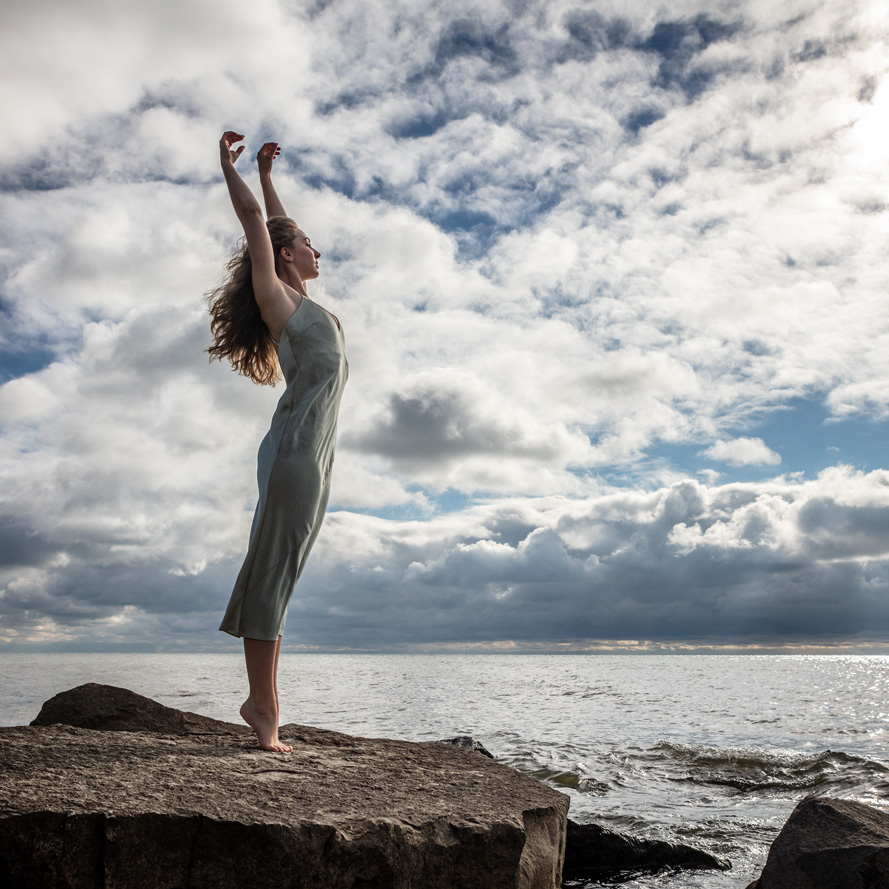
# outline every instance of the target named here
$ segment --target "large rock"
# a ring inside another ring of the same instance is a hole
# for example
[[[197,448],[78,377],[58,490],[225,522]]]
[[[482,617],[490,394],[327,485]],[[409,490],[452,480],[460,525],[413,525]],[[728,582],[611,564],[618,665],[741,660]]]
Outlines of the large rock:
[[[298,725],[283,726],[280,734],[295,746],[291,755],[258,751],[249,729],[174,710],[125,690],[90,684],[55,697],[30,727],[0,728],[0,884],[10,889],[103,887],[159,889],[264,887],[360,889],[483,889],[555,889],[560,885],[569,798],[472,750],[447,745],[360,738]]]
[[[567,880],[592,880],[600,882],[609,881],[630,873],[654,873],[665,870],[710,869],[729,870],[732,866],[702,850],[690,846],[627,836],[593,823],[579,824],[569,819],[563,877]]]
[[[760,877],[749,885],[747,889],[889,889],[889,815],[861,803],[824,797],[810,797],[799,803],[771,846],[765,867]]]

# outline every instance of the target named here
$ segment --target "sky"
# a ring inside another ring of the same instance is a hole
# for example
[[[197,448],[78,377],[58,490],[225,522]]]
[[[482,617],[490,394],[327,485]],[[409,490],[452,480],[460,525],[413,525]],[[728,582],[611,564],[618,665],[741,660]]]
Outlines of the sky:
[[[205,355],[210,339],[205,303],[241,233],[218,167],[218,137],[229,127],[247,135],[240,171],[256,189],[255,152],[268,139],[282,144],[274,175],[284,204],[323,255],[309,294],[340,317],[351,373],[341,409],[330,512],[292,601],[284,639],[287,651],[889,651],[889,7],[880,0],[675,0],[476,0],[251,0],[10,0],[0,36],[0,98],[4,112],[0,210],[0,650],[235,650],[240,643],[216,630],[244,554],[256,497],[256,452],[282,390],[256,386]]]

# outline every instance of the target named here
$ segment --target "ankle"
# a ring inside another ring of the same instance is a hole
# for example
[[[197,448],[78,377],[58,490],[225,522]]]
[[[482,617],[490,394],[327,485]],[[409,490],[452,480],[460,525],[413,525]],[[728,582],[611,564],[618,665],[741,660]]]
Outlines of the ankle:
[[[257,714],[265,716],[276,716],[278,711],[275,700],[264,700],[250,695],[244,703],[244,707]]]

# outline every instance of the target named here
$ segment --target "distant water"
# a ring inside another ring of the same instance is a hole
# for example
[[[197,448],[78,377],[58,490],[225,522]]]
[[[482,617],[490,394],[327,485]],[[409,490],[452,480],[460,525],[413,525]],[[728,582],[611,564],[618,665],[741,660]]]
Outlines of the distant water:
[[[889,658],[850,656],[638,656],[282,655],[279,680],[283,722],[299,722],[361,735],[426,740],[471,733],[501,761],[544,781],[571,796],[571,818],[593,820],[623,832],[695,845],[732,862],[733,871],[636,878],[621,884],[624,888],[741,889],[760,872],[770,843],[798,800],[811,793],[851,798],[889,811]],[[35,717],[44,699],[87,680],[124,686],[172,706],[233,722],[246,691],[241,655],[121,654],[1,654],[0,659],[0,725],[25,724]]]

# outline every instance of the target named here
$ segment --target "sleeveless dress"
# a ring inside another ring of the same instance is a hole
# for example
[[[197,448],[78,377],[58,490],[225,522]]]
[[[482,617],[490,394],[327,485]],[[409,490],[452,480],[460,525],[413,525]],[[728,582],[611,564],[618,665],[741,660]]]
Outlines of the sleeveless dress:
[[[258,457],[259,499],[253,520],[248,551],[219,630],[235,636],[274,641],[282,634],[291,595],[322,524],[328,500],[340,400],[348,375],[343,333],[332,315],[306,297],[286,323],[278,348],[278,356],[287,386],[277,405],[270,428],[260,446]]]

